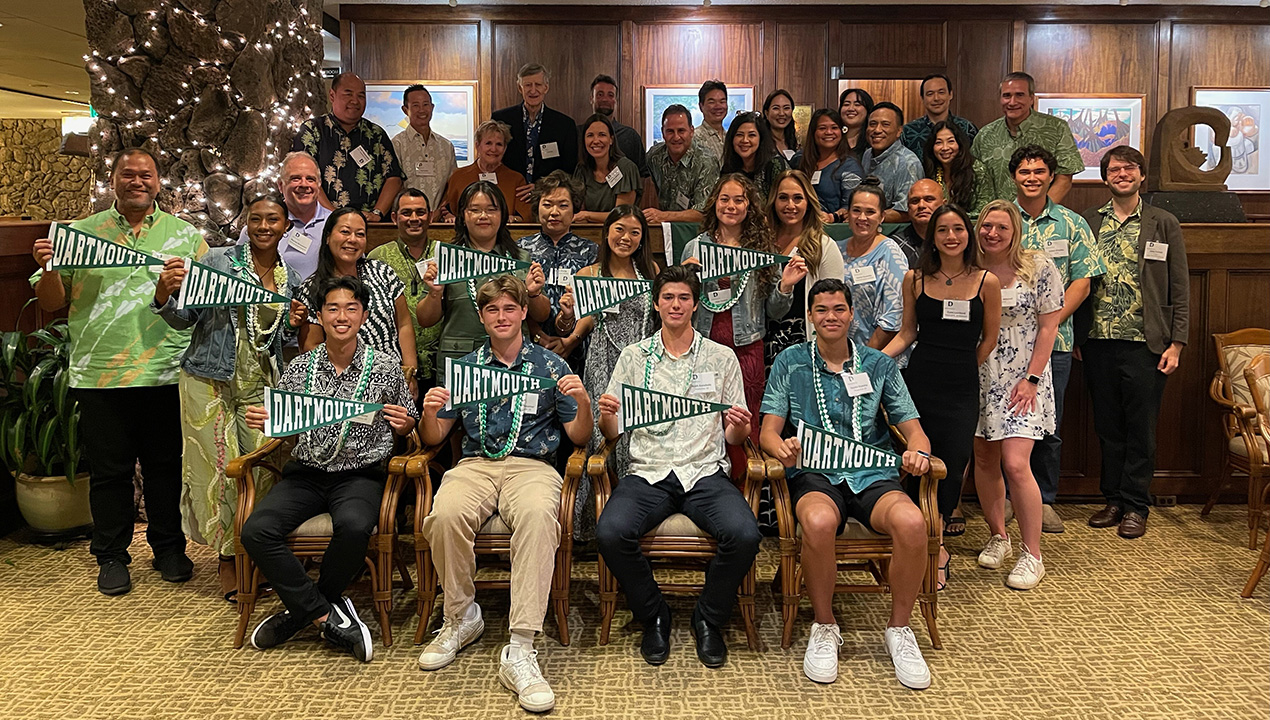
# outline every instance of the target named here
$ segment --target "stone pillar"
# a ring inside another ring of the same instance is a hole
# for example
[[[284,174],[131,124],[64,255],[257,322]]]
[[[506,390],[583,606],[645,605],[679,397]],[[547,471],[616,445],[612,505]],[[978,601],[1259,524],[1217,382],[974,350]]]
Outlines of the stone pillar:
[[[83,216],[87,212],[91,174],[87,157],[60,154],[61,138],[60,121],[55,119],[0,119],[0,215],[29,216],[36,220],[60,220]]]
[[[326,112],[326,90],[320,76],[323,47],[321,33],[322,0],[84,0],[90,54],[84,57],[91,81],[91,101],[99,116],[92,132],[93,208],[98,211],[114,201],[107,180],[111,154],[125,146],[141,145],[158,153],[164,166],[160,206],[202,229],[210,244],[221,244],[237,234],[245,219],[244,199],[251,199],[275,183],[281,158],[288,152],[294,132],[305,119]]]

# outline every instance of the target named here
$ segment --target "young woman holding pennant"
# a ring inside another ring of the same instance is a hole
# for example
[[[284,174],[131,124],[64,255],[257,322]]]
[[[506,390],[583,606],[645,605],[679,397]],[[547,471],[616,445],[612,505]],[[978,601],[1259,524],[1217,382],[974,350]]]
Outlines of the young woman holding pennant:
[[[181,506],[184,531],[191,540],[211,546],[220,555],[219,572],[221,592],[226,600],[233,601],[237,591],[233,529],[237,498],[236,485],[225,476],[227,461],[257,449],[266,438],[246,425],[246,408],[263,403],[264,387],[276,385],[283,363],[283,344],[304,321],[305,305],[292,298],[289,308],[276,304],[177,309],[177,296],[187,271],[182,258],[170,258],[159,276],[152,307],[169,326],[181,330],[193,327],[191,339],[180,366],[179,387],[183,439]],[[248,204],[246,230],[249,243],[212,249],[198,262],[291,298],[299,297],[301,275],[279,257],[279,242],[294,230],[281,197],[264,196]],[[257,494],[267,492],[272,478],[258,478]]]

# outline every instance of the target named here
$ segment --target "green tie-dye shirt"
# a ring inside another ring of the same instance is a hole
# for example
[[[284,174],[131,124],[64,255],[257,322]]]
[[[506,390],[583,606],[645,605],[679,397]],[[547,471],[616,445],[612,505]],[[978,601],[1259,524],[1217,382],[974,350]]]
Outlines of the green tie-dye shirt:
[[[1145,342],[1142,293],[1138,272],[1138,250],[1140,234],[1141,203],[1121,224],[1110,201],[1098,211],[1103,217],[1097,241],[1106,261],[1108,274],[1093,290],[1093,311],[1090,338]]]
[[[189,343],[190,330],[176,331],[150,309],[161,267],[153,266],[59,270],[69,303],[68,326],[70,337],[70,386],[78,388],[109,388],[168,385],[177,383],[180,360]],[[128,221],[113,207],[71,224],[76,229],[149,254],[200,258],[208,249],[200,232],[188,223],[156,208],[146,216],[139,233],[134,235]],[[33,286],[44,271],[39,270],[30,277]]]
[[[1101,252],[1087,223],[1080,215],[1067,208],[1047,199],[1045,209],[1034,219],[1019,207],[1024,223],[1023,244],[1025,248],[1045,253],[1051,258],[1062,276],[1064,289],[1071,285],[1072,281],[1106,274],[1106,265]],[[1054,348],[1058,352],[1072,352],[1074,345],[1072,320],[1070,315],[1060,324]]]
[[[1084,170],[1084,162],[1076,145],[1069,124],[1061,118],[1033,111],[1020,123],[1017,135],[1010,133],[1004,117],[993,121],[981,129],[974,139],[972,146],[972,154],[987,167],[992,199],[1015,199],[1016,187],[1008,166],[1015,149],[1028,145],[1039,145],[1055,155],[1057,162],[1057,175],[1074,175]]]

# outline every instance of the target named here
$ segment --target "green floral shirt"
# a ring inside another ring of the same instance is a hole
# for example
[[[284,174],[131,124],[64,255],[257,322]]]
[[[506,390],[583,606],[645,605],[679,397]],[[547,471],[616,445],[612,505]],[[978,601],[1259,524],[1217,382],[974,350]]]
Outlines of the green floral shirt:
[[[993,121],[981,129],[974,139],[972,146],[972,154],[987,167],[990,184],[990,199],[1015,199],[1016,187],[1008,167],[1011,156],[1020,147],[1035,144],[1045,148],[1055,155],[1058,163],[1057,175],[1074,175],[1084,170],[1084,163],[1067,122],[1055,116],[1039,113],[1034,110],[1020,123],[1018,135],[1009,132],[1004,116]]]
[[[704,212],[710,195],[719,177],[719,164],[716,159],[700,146],[693,143],[678,162],[671,162],[666,144],[662,142],[650,149],[646,156],[647,165],[657,191],[659,208],[664,211],[684,211],[689,209]]]
[[[1092,293],[1093,311],[1090,338],[1145,342],[1142,292],[1138,274],[1138,250],[1140,233],[1141,203],[1121,224],[1110,201],[1099,210],[1103,218],[1097,238],[1098,245],[1106,260],[1107,272],[1103,280],[1095,285]]]
[[[190,341],[191,330],[175,330],[150,309],[161,267],[152,266],[58,270],[69,301],[68,313],[70,386],[77,388],[111,388],[174,385],[178,380],[179,363]],[[74,228],[148,254],[199,258],[209,249],[200,232],[190,224],[157,208],[145,217],[140,232],[135,235],[128,221],[113,207],[70,224]],[[29,278],[33,286],[42,276],[44,270],[38,270]]]
[[[361,119],[351,132],[346,132],[332,114],[309,119],[301,126],[293,142],[292,151],[306,151],[317,160],[321,175],[320,181],[327,198],[337,207],[350,206],[366,211],[373,209],[387,179],[394,177],[404,178],[393,144],[383,129],[369,120]]]
[[[1024,223],[1023,244],[1025,248],[1042,252],[1050,257],[1059,271],[1065,288],[1075,280],[1095,277],[1106,273],[1106,265],[1101,251],[1086,221],[1078,213],[1047,199],[1045,208],[1038,217],[1033,218],[1020,208]],[[1071,352],[1074,346],[1072,320],[1070,314],[1059,326],[1054,352]]]
[[[410,257],[404,243],[398,238],[391,243],[386,243],[375,248],[368,253],[369,258],[383,262],[393,270],[404,285],[404,295],[414,328],[420,377],[431,378],[434,370],[433,363],[441,330],[441,323],[428,327],[421,327],[417,318],[416,309],[419,302],[427,293],[426,286],[423,282],[414,259]],[[432,254],[434,241],[429,240],[425,245],[424,259]]]

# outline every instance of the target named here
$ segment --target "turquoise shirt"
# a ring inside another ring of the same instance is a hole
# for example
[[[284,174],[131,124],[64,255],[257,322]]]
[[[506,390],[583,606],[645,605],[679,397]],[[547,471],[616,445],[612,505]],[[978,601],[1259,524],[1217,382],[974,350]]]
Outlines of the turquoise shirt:
[[[1072,281],[1104,275],[1108,270],[1101,250],[1084,218],[1075,212],[1048,199],[1041,214],[1033,218],[1019,207],[1024,221],[1023,244],[1025,248],[1044,253],[1051,258],[1063,279],[1064,290],[1071,285]],[[1070,315],[1059,325],[1054,352],[1072,352],[1074,345],[1072,319]]]

